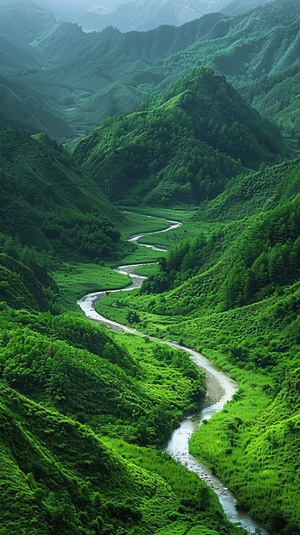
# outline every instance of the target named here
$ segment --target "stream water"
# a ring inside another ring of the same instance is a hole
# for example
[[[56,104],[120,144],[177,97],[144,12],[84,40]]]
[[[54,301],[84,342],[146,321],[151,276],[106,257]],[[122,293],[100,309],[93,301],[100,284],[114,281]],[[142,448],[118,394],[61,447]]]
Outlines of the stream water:
[[[266,530],[256,521],[246,513],[237,508],[235,497],[223,483],[207,468],[196,460],[189,452],[189,440],[192,434],[202,423],[224,407],[238,389],[238,385],[229,377],[214,366],[211,362],[198,352],[184,346],[172,342],[149,337],[149,338],[158,342],[189,353],[190,357],[197,365],[203,369],[206,375],[207,395],[206,406],[197,414],[183,420],[179,428],[174,431],[166,447],[166,451],[189,470],[197,473],[204,482],[213,489],[217,496],[226,516],[230,522],[242,528],[249,533],[260,533],[264,535],[268,535]],[[135,329],[131,328],[108,319],[96,312],[94,304],[108,292],[101,291],[83,296],[77,303],[88,318],[94,321],[103,323],[108,327],[117,331],[131,333],[141,336],[145,335]],[[131,277],[131,284],[121,290],[110,290],[113,292],[126,291],[139,288],[146,277],[135,274],[134,270],[142,264],[132,264],[118,267],[117,271]],[[140,234],[131,237],[129,241],[137,243],[139,239],[148,234],[157,234],[182,226],[179,222],[166,220],[170,225],[165,230]],[[161,251],[165,251],[165,249],[154,246],[139,243],[139,245]]]

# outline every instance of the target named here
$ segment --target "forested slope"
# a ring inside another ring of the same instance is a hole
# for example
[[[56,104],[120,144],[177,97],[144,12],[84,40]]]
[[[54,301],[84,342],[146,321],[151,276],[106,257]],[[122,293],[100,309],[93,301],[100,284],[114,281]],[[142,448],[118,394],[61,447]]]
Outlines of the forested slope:
[[[241,389],[224,411],[199,429],[191,441],[191,451],[204,461],[226,481],[236,494],[239,504],[264,523],[271,533],[298,533],[300,524],[298,463],[299,452],[299,296],[300,168],[298,159],[263,169],[258,173],[239,175],[227,184],[224,193],[215,199],[200,205],[196,218],[203,221],[203,232],[192,240],[183,241],[170,250],[166,260],[162,260],[160,272],[145,282],[138,296],[126,303],[126,296],[122,298],[121,306],[135,307],[142,328],[149,334],[160,335],[198,349],[238,380]],[[111,306],[114,298],[109,298],[107,304]]]
[[[189,74],[175,82],[157,97],[148,100],[133,114],[108,120],[101,126],[77,144],[74,151],[75,158],[92,177],[100,184],[107,184],[110,199],[135,204],[141,200],[149,204],[160,204],[169,205],[177,201],[195,204],[204,199],[211,199],[221,192],[229,178],[238,174],[247,168],[258,168],[261,162],[272,163],[290,152],[281,139],[279,131],[261,118],[222,77],[217,76],[208,68],[194,68]]]
[[[106,200],[101,190],[88,176],[84,174],[70,157],[53,141],[42,135],[35,137],[13,130],[2,130],[0,134],[0,145],[1,153],[0,168],[2,216],[0,225],[1,241],[5,244],[5,250],[9,251],[11,240],[19,241],[21,245],[33,247],[40,251],[52,252],[60,257],[83,259],[108,257],[121,249],[120,235],[115,223],[125,221],[124,217]]]
[[[147,97],[164,89],[196,65],[208,65],[218,74],[224,75],[246,98],[248,102],[269,119],[276,120],[294,145],[298,146],[297,127],[299,120],[295,73],[299,66],[299,2],[295,0],[271,2],[239,15],[212,13],[178,27],[163,25],[147,32],[132,32],[122,33],[111,26],[100,32],[85,33],[76,24],[57,22],[45,11],[37,9],[30,3],[9,2],[10,18],[6,14],[0,26],[1,72],[13,83],[21,81],[34,90],[37,99],[41,101],[41,95],[47,98],[47,106],[42,102],[41,122],[45,129],[61,141],[69,138],[66,128],[58,119],[64,120],[76,134],[86,133],[91,126],[97,126],[104,117],[134,111],[139,103]],[[32,117],[27,117],[28,107],[31,113],[38,115],[32,100],[18,103],[24,120],[28,120],[28,131],[32,131]],[[19,39],[16,35],[15,16],[19,16]],[[44,114],[47,110],[59,121],[53,125],[53,117]],[[17,124],[14,112],[10,126]]]
[[[60,117],[55,112],[47,103],[43,97],[24,83],[13,82],[7,78],[0,76],[0,128],[15,128],[33,134],[42,132],[56,139],[67,139],[71,138],[73,134],[70,125]]]
[[[0,500],[1,534],[12,535],[22,532],[40,534],[69,533],[100,534],[118,532],[150,535],[163,529],[170,534],[179,529],[189,533],[196,529],[206,532],[229,535],[237,532],[225,520],[215,496],[195,474],[190,474],[167,457],[150,448],[143,456],[143,449],[139,448],[139,460],[130,444],[145,446],[162,443],[187,410],[195,411],[204,393],[203,377],[185,354],[157,346],[142,339],[134,355],[113,340],[103,328],[70,316],[38,311],[48,309],[46,272],[36,263],[35,270],[40,272],[40,280],[24,265],[2,254],[2,264],[12,277],[7,281],[1,272],[0,340],[0,357],[1,487]],[[107,446],[100,437],[123,438],[121,452],[132,460],[127,461],[114,451],[114,442]]]
[[[215,496],[197,477],[154,449],[153,445],[162,445],[187,410],[193,413],[204,399],[204,375],[193,365],[187,354],[159,346],[142,337],[133,345],[123,337],[116,340],[102,327],[60,312],[59,290],[49,272],[57,262],[63,266],[72,260],[117,259],[124,249],[115,223],[127,225],[125,217],[107,201],[97,186],[56,143],[43,135],[33,136],[13,130],[3,130],[0,135],[1,162],[0,347],[0,454],[1,458],[0,531],[3,535],[31,534],[89,534],[134,533],[142,535],[179,532],[192,533],[194,529],[213,534],[232,535],[237,531],[226,521]],[[122,458],[118,453],[113,441],[117,438],[122,441]],[[133,459],[139,445],[139,458]]]
[[[48,272],[50,250],[58,262],[78,256],[78,236],[84,231],[84,240],[103,248],[103,242],[110,245],[109,254],[120,255],[119,232],[107,217],[108,213],[119,222],[126,221],[119,212],[110,206],[96,186],[55,143],[44,136],[33,137],[14,131],[1,132],[1,213],[0,298],[0,429],[1,482],[0,505],[0,533],[70,534],[110,534],[115,532],[151,535],[163,530],[167,533],[182,530],[187,533],[196,528],[204,532],[231,535],[237,532],[225,519],[216,498],[197,477],[188,473],[174,462],[150,448],[145,456],[143,469],[139,459],[127,461],[114,451],[114,445],[106,445],[100,437],[124,439],[122,450],[129,458],[136,451],[131,444],[140,445],[139,455],[143,457],[143,448],[163,443],[187,410],[194,412],[204,397],[204,378],[191,362],[187,354],[160,347],[143,338],[127,349],[124,338],[116,341],[101,327],[60,312],[58,299],[59,289]],[[49,221],[56,225],[56,236],[49,236]],[[80,253],[86,262],[89,258],[86,249]],[[73,238],[68,240],[71,227]]]

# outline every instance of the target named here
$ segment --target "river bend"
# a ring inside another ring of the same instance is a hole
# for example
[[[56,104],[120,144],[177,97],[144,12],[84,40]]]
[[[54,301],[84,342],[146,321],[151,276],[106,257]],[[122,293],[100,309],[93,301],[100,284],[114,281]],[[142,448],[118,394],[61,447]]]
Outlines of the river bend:
[[[206,387],[207,391],[205,407],[197,414],[183,420],[179,428],[174,431],[166,447],[166,451],[189,470],[194,472],[209,486],[213,489],[217,496],[226,516],[230,522],[242,528],[249,533],[260,533],[264,535],[268,535],[264,528],[247,514],[236,508],[236,498],[223,483],[206,467],[195,459],[189,452],[189,440],[192,434],[201,424],[204,420],[208,420],[214,414],[222,409],[238,389],[238,385],[229,377],[214,366],[211,362],[198,352],[184,346],[172,342],[149,337],[151,339],[177,349],[187,351],[195,364],[204,370],[206,377]],[[120,332],[135,334],[141,336],[146,336],[137,330],[110,320],[97,313],[95,309],[95,303],[105,295],[107,291],[100,291],[83,296],[77,303],[88,319],[105,324],[108,327]],[[139,288],[146,277],[141,276],[134,273],[135,269],[142,264],[120,265],[116,270],[120,273],[128,275],[131,279],[131,284],[120,290],[111,290],[112,292],[127,291]],[[169,223],[169,227],[161,231],[142,233],[132,236],[129,241],[150,248],[160,251],[166,251],[164,248],[138,243],[138,240],[146,235],[158,234],[178,227],[182,224],[176,221],[164,220]]]

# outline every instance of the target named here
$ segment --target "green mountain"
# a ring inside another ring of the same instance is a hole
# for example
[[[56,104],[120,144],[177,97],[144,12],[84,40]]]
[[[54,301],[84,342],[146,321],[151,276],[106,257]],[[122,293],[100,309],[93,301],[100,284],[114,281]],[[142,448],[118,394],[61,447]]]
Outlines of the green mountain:
[[[0,34],[5,37],[10,41],[16,44],[30,43],[33,36],[45,31],[55,23],[55,17],[49,12],[30,0],[1,0],[0,7]]]
[[[239,390],[221,412],[200,426],[190,441],[190,451],[235,493],[237,506],[262,522],[271,535],[300,535],[299,429],[300,189],[300,161],[284,142],[281,130],[295,149],[298,143],[299,1],[272,2],[238,18],[215,13],[179,28],[162,27],[151,32],[122,34],[111,27],[99,34],[85,34],[74,24],[56,24],[49,30],[50,18],[33,5],[31,18],[17,21],[21,26],[19,39],[7,17],[0,42],[2,71],[0,116],[3,123],[36,132],[40,122],[42,133],[33,135],[12,129],[0,131],[0,456],[0,534],[74,535],[238,535],[240,529],[227,523],[215,494],[199,479],[159,450],[185,413],[196,411],[204,400],[204,376],[185,353],[154,342],[151,336],[174,340],[200,351],[238,382]],[[133,310],[143,337],[109,332],[104,327],[60,311],[60,290],[50,274],[58,265],[69,284],[70,265],[114,264],[128,253],[120,234],[137,215],[125,216],[107,199],[132,206],[147,202],[166,217],[183,218],[186,226],[175,230],[169,241],[175,244],[140,290],[106,295],[96,306],[131,326]],[[73,132],[84,132],[87,126],[124,109],[132,113],[109,118],[79,142],[72,153],[49,138],[69,123]],[[282,130],[265,118],[275,118]],[[181,209],[169,210],[176,203]]]
[[[2,208],[0,230],[4,244],[12,238],[23,246],[33,247],[40,251],[52,252],[59,257],[83,259],[109,257],[121,249],[120,234],[115,225],[117,220],[119,224],[126,219],[104,198],[103,192],[96,185],[57,144],[42,134],[35,137],[13,130],[1,130],[0,135],[1,161],[1,191],[0,195]]]
[[[144,535],[179,532],[193,534],[195,530],[210,534],[233,535],[237,531],[225,519],[216,497],[195,474],[191,474],[153,447],[164,442],[187,410],[194,412],[204,397],[204,378],[185,353],[161,347],[143,338],[128,350],[123,336],[118,338],[108,335],[104,328],[81,319],[61,314],[57,301],[59,289],[48,272],[50,250],[59,261],[76,259],[85,260],[94,256],[116,258],[122,251],[114,221],[120,226],[127,221],[104,197],[96,185],[55,142],[43,135],[33,136],[13,130],[3,130],[0,135],[1,157],[1,175],[0,294],[0,410],[1,430],[0,449],[1,463],[0,532],[6,535],[24,532],[36,534],[86,534],[123,532]]]
[[[1,461],[1,513],[2,533],[15,535],[21,532],[37,535],[53,534],[58,531],[62,534],[113,533],[121,530],[125,533],[152,534],[164,526],[172,532],[178,524],[175,519],[180,517],[180,525],[189,531],[190,526],[198,526],[199,530],[212,534],[218,533],[213,528],[220,529],[220,533],[230,533],[230,529],[217,519],[205,525],[205,514],[198,512],[212,498],[211,505],[205,508],[213,514],[213,496],[207,497],[206,490],[199,480],[186,480],[195,493],[195,505],[185,506],[184,496],[177,493],[160,475],[141,468],[112,451],[92,430],[57,412],[48,410],[1,383],[0,417],[2,430],[0,443]],[[165,462],[165,470],[176,471],[176,464]],[[159,465],[159,460],[152,455],[152,463]]]
[[[43,67],[43,63],[40,56],[28,45],[22,42],[17,45],[0,35],[0,62],[1,66],[0,87],[0,128],[18,128],[23,131],[31,133],[36,133],[43,132],[53,137],[59,141],[65,140],[74,137],[72,129],[69,124],[67,115],[64,119],[61,112],[61,106],[54,100],[48,99],[28,84],[27,77],[32,75],[35,72],[39,72]]]
[[[229,178],[239,173],[246,168],[257,168],[261,162],[273,163],[288,152],[277,131],[244,102],[235,90],[221,77],[215,76],[212,71],[206,68],[195,68],[187,75],[173,84],[159,96],[151,98],[135,113],[106,121],[90,135],[79,142],[74,151],[75,158],[82,165],[86,172],[101,184],[106,184],[111,199],[129,203],[145,202],[151,204],[162,204],[169,205],[175,202],[197,203],[203,199],[212,198],[222,191]]]
[[[246,87],[241,87],[240,92],[249,103],[265,116],[276,122],[289,139],[289,143],[294,145],[297,150],[300,146],[299,139],[299,126],[300,120],[299,107],[299,94],[298,90],[300,81],[300,66],[297,64],[281,72],[277,72],[271,75],[262,77],[258,80],[250,84]]]
[[[70,139],[73,134],[69,124],[58,116],[54,114],[49,105],[43,97],[24,83],[14,82],[0,75],[0,128],[14,128],[34,134],[41,132],[46,134],[51,137],[58,139]]]
[[[0,253],[0,274],[1,278],[0,291],[0,299],[11,307],[17,309],[28,309],[34,311],[45,311],[50,310],[55,311],[55,298],[59,291],[58,287],[48,273],[45,267],[41,263],[37,261],[37,256],[32,250],[24,248],[17,259],[7,254]]]
[[[32,21],[32,9],[29,4],[12,2],[10,18],[15,21],[15,11],[19,9],[25,26],[21,40],[12,38],[8,34],[14,35],[14,25],[5,19],[7,30],[4,25],[0,31],[1,68],[4,75],[15,81],[22,81],[47,99],[47,110],[67,122],[76,134],[85,134],[91,126],[97,126],[105,117],[135,110],[140,102],[154,93],[158,93],[196,65],[208,65],[218,74],[225,75],[230,83],[241,92],[248,102],[267,118],[276,120],[292,143],[297,147],[298,101],[296,70],[299,66],[299,40],[298,36],[299,4],[297,0],[274,1],[237,16],[213,13],[178,27],[164,25],[147,32],[128,32],[123,34],[112,26],[100,32],[85,33],[75,24],[51,21],[45,11],[44,26]],[[66,138],[60,131],[54,130],[55,138]],[[45,126],[52,136],[51,121]]]
[[[188,472],[174,461],[152,448],[138,447],[162,443],[182,417],[185,410],[195,410],[203,395],[203,375],[197,371],[187,355],[168,349],[163,349],[141,339],[142,348],[137,348],[134,356],[107,334],[103,328],[71,316],[42,312],[51,308],[50,297],[55,288],[46,272],[24,248],[21,262],[4,254],[0,255],[1,282],[0,287],[0,415],[1,427],[0,450],[1,461],[0,506],[1,532],[6,535],[27,532],[43,535],[58,532],[65,534],[132,532],[143,535],[179,531],[192,534],[196,529],[209,534],[233,535],[236,531],[225,519],[215,496],[196,475]],[[114,437],[119,439],[115,446]]]
[[[41,59],[37,53],[32,49],[28,46],[22,45],[18,46],[10,41],[2,35],[0,35],[1,64],[1,69],[2,73],[11,74],[18,74],[18,78],[24,70],[25,71],[36,70],[41,68]]]
[[[43,132],[61,142],[75,137],[69,124],[67,115],[63,119],[60,105],[54,100],[48,99],[32,87],[26,78],[34,73],[43,71],[45,63],[41,56],[31,45],[36,35],[48,30],[56,21],[52,14],[35,4],[29,0],[2,0],[0,4],[0,64],[1,68],[0,85],[0,128],[15,128],[32,133]]]
[[[236,88],[245,88],[261,78],[271,77],[299,64],[299,40],[298,36],[299,4],[297,0],[274,1],[236,17],[213,13],[179,27],[165,26],[146,32],[130,32],[123,34],[112,28],[86,34],[74,24],[62,23],[38,37],[33,44],[35,49],[49,66],[42,71],[37,72],[30,77],[30,85],[52,97],[55,93],[61,104],[67,99],[73,100],[73,109],[69,114],[72,124],[97,125],[105,116],[126,112],[132,112],[144,98],[166,87],[176,78],[180,77],[196,65],[208,65],[219,74],[224,74]],[[274,89],[272,98],[286,113],[285,130],[289,137],[295,136],[288,122],[293,122],[293,113],[297,113],[298,105],[297,96],[286,82],[286,98],[282,98],[280,86]],[[272,118],[271,101],[266,110],[267,117]],[[255,106],[259,106],[260,93],[256,93]],[[264,111],[264,103],[259,110]]]

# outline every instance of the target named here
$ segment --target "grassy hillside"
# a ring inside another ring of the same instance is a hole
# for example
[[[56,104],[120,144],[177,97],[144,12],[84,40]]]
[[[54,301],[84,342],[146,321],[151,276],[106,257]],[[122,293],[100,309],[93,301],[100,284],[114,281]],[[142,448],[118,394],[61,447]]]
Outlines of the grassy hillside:
[[[67,278],[71,262],[79,258],[86,261],[95,255],[115,261],[125,251],[113,219],[125,233],[130,233],[130,222],[107,201],[95,184],[56,143],[43,135],[34,136],[10,130],[1,132],[1,179],[0,292],[0,411],[1,430],[0,449],[1,462],[0,533],[14,535],[18,533],[47,534],[108,534],[115,533],[147,535],[176,532],[233,535],[240,532],[226,521],[216,497],[201,481],[154,448],[163,444],[186,412],[195,412],[204,399],[204,376],[186,354],[155,344],[147,338],[108,334],[105,328],[61,312],[59,296],[60,289],[49,274],[49,267],[58,266]],[[144,228],[164,226],[161,222],[145,220]]]
[[[224,79],[216,76],[208,68],[197,68],[175,83],[158,97],[150,99],[136,113],[108,120],[90,135],[79,142],[74,151],[75,158],[91,176],[101,184],[106,184],[110,198],[124,202],[170,205],[175,202],[184,202],[196,205],[200,200],[213,198],[222,191],[228,179],[246,168],[257,168],[262,161],[271,163],[288,152],[275,129],[250,108]]]
[[[201,482],[187,481],[197,496],[197,503],[186,506],[182,497],[160,475],[138,467],[134,461],[125,461],[88,428],[58,413],[46,409],[2,384],[0,408],[2,433],[0,446],[1,456],[1,533],[17,534],[21,531],[34,534],[52,534],[58,531],[63,534],[87,534],[120,532],[125,533],[153,534],[163,526],[172,534],[172,527],[178,517],[187,531],[192,525],[211,533],[219,532],[208,530],[202,519],[207,523],[206,514],[199,511],[204,506],[213,512],[214,498],[209,506],[210,497]],[[227,526],[223,528],[220,515],[207,525],[222,533],[231,533]]]
[[[38,312],[38,307],[34,307],[30,293],[36,282],[24,265],[8,259],[5,266],[26,285],[27,292],[21,310],[15,310],[2,301],[0,309],[1,332],[0,371],[1,468],[0,531],[4,535],[29,532],[34,534],[75,533],[133,533],[145,535],[163,532],[169,534],[176,532],[232,535],[240,532],[227,523],[215,496],[196,475],[191,474],[164,455],[147,446],[165,441],[173,426],[177,424],[185,410],[194,410],[203,396],[203,377],[185,354],[160,347],[142,338],[137,342],[123,335],[114,339],[103,328],[69,316]],[[19,308],[19,303],[8,300],[9,305]],[[19,295],[17,286],[13,286],[10,292]]]
[[[101,190],[75,163],[57,144],[45,136],[39,135],[35,137],[12,130],[2,130],[0,134],[1,160],[1,182],[2,186],[0,195],[2,208],[0,231],[3,235],[2,240],[6,241],[6,251],[10,247],[9,242],[11,238],[21,244],[54,254],[61,258],[69,259],[103,259],[118,253],[121,249],[120,234],[116,226],[116,221],[120,224],[125,221],[125,217],[116,210],[105,198]]]
[[[299,440],[299,302],[299,192],[300,183],[299,160],[294,160],[250,174],[236,177],[228,183],[223,194],[201,206],[197,215],[197,225],[204,225],[201,233],[191,240],[180,241],[161,262],[160,272],[147,280],[138,295],[121,296],[118,310],[113,306],[115,298],[112,294],[98,304],[99,311],[125,323],[128,310],[135,310],[139,321],[138,328],[146,333],[181,342],[202,352],[236,379],[241,387],[232,402],[219,414],[198,430],[191,440],[191,451],[213,469],[234,492],[240,505],[264,523],[271,533],[298,533],[300,524],[298,501],[300,491],[298,474]]]
[[[24,308],[37,311],[55,310],[55,303],[58,292],[58,288],[47,272],[44,266],[38,261],[34,252],[28,248],[24,248],[16,258],[0,252],[0,271],[1,275],[0,294],[0,300],[12,307],[18,309]]]

